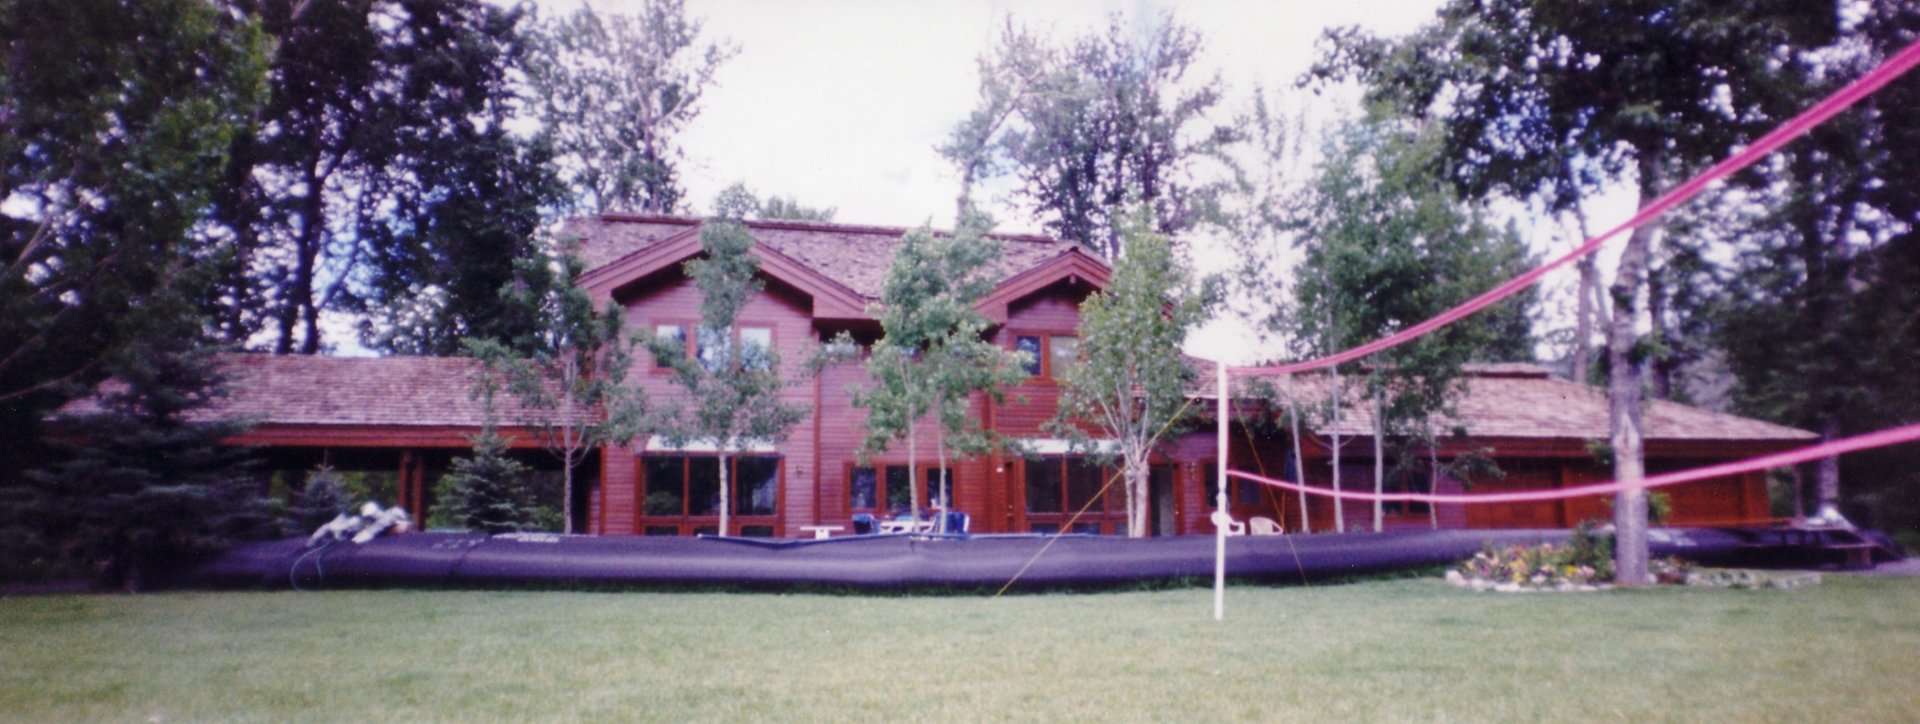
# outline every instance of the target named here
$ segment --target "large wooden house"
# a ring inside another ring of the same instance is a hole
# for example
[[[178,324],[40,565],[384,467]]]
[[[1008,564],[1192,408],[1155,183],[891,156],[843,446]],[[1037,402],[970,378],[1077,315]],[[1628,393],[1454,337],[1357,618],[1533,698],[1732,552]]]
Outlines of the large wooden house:
[[[886,517],[907,508],[910,495],[928,501],[927,480],[936,478],[931,438],[922,441],[918,470],[909,470],[903,444],[864,458],[859,453],[865,411],[852,406],[850,390],[864,382],[862,367],[853,361],[808,377],[802,365],[819,343],[843,331],[869,342],[881,331],[871,310],[904,229],[766,220],[749,224],[766,283],[729,334],[737,343],[767,345],[781,353],[780,368],[795,382],[784,394],[811,411],[785,440],[732,459],[732,534],[797,538],[816,526],[847,526],[857,513]],[[1107,474],[1042,431],[1059,397],[1053,370],[1075,354],[1079,304],[1108,280],[1108,266],[1076,244],[1038,236],[1004,235],[997,287],[979,303],[993,343],[1033,354],[1028,378],[1001,403],[976,398],[973,412],[983,425],[1025,442],[1029,456],[998,455],[956,461],[951,468],[952,508],[970,514],[973,532],[1075,532],[1124,534],[1126,521],[1117,483],[1102,496]],[[393,470],[398,501],[420,511],[431,506],[430,484],[478,427],[481,413],[467,394],[474,368],[465,360],[422,358],[348,359],[243,355],[228,359],[239,380],[221,412],[243,414],[259,424],[237,442],[262,446],[274,464],[288,468],[315,464]],[[1505,475],[1462,482],[1450,476],[1394,475],[1392,487],[1474,492],[1578,485],[1608,477],[1592,443],[1608,436],[1604,394],[1520,364],[1475,367],[1450,431],[1435,458],[1451,460],[1469,452],[1493,460]],[[630,445],[604,448],[576,492],[576,529],[607,535],[686,535],[718,531],[718,459],[708,445],[675,446],[645,435]],[[589,269],[582,281],[596,297],[620,303],[632,328],[685,339],[689,354],[699,355],[698,294],[681,267],[700,252],[697,218],[607,215],[569,223]],[[1656,473],[1804,445],[1814,436],[1802,431],[1665,402],[1651,402],[1646,417],[1648,467]],[[1283,425],[1234,423],[1229,466],[1278,476],[1299,469],[1311,484],[1330,485],[1333,439],[1340,436],[1343,487],[1372,488],[1371,425],[1362,404],[1336,428],[1323,424],[1303,435],[1299,462]],[[1210,534],[1216,441],[1209,429],[1187,432],[1168,445],[1153,467],[1149,534]],[[1386,512],[1389,526],[1494,527],[1566,526],[1606,514],[1600,499],[1516,506],[1394,506]],[[1763,477],[1750,474],[1672,488],[1673,523],[1752,524],[1769,516]],[[1332,530],[1334,506],[1236,482],[1228,493],[1234,518],[1270,517],[1291,529]],[[656,401],[676,395],[665,369],[640,363],[629,377]],[[509,408],[502,415],[528,460],[540,459],[532,436]],[[1343,505],[1348,530],[1372,526],[1371,506]],[[1298,394],[1311,395],[1325,380],[1306,375],[1295,380]],[[1272,410],[1247,398],[1235,402],[1253,418]]]

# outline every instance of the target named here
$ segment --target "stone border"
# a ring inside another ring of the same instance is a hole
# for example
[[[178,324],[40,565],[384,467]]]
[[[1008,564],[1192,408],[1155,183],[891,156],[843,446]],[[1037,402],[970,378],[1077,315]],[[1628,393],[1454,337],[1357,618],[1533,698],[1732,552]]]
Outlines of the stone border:
[[[1794,589],[1821,584],[1822,578],[1820,572],[1804,571],[1762,571],[1747,569],[1694,569],[1688,573],[1682,585],[1700,587],[1749,590],[1764,589]],[[1476,591],[1491,591],[1503,593],[1570,593],[1609,590],[1615,587],[1611,584],[1577,584],[1569,582],[1538,584],[1525,584],[1509,582],[1497,582],[1481,578],[1469,578],[1456,569],[1448,569],[1443,580],[1451,585]]]

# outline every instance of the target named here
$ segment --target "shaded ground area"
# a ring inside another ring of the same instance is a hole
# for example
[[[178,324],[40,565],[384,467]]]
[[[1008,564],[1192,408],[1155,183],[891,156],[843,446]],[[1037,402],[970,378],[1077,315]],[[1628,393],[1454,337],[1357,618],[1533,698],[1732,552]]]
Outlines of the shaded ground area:
[[[14,720],[364,720],[370,711],[390,720],[642,719],[647,720],[1322,720],[1920,720],[1909,682],[1920,635],[1920,579],[1847,575],[1801,590],[1739,591],[1677,587],[1571,595],[1477,595],[1431,579],[1283,587],[1239,586],[1229,591],[1226,622],[1211,621],[1211,592],[1202,590],[978,597],[751,594],[391,591],[188,593],[141,596],[51,596],[0,600],[0,711]]]

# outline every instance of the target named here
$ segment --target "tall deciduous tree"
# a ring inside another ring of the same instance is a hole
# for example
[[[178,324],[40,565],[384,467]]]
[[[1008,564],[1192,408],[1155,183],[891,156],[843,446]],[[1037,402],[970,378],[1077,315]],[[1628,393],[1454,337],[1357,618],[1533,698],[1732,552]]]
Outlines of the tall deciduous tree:
[[[715,71],[735,52],[721,44],[700,42],[701,21],[687,17],[682,0],[647,0],[634,15],[598,13],[588,4],[569,15],[542,22],[533,34],[532,53],[525,68],[542,126],[541,137],[553,150],[569,190],[568,207],[589,212],[628,211],[671,213],[681,208],[683,191],[679,184],[677,164],[681,156],[677,138],[698,115],[703,94],[713,85]]]
[[[736,182],[721,192],[736,212],[747,218],[762,220],[778,220],[832,222],[837,210],[832,207],[812,207],[801,204],[797,197],[769,194],[763,198],[757,195],[742,182]]]
[[[1905,180],[1920,172],[1920,92],[1911,81],[1884,87],[1859,111],[1839,116],[1782,150],[1764,175],[1768,183],[1745,194],[1749,201],[1711,222],[1733,228],[1731,233],[1705,235],[1709,241],[1736,243],[1726,305],[1714,331],[1737,378],[1734,402],[1744,412],[1819,432],[1826,440],[1914,420],[1920,411],[1910,383],[1911,353],[1920,334],[1920,296],[1913,255],[1920,246],[1920,191]],[[1794,48],[1768,80],[1770,115],[1785,119],[1920,38],[1920,8],[1898,3],[1865,4],[1831,47]],[[1920,506],[1896,491],[1918,479],[1908,466],[1869,454],[1821,460],[1812,470],[1816,508],[1823,512],[1839,510],[1843,467],[1858,499],[1879,501],[1878,510],[1852,509],[1876,514],[1875,525],[1920,529]]]
[[[1404,119],[1376,116],[1345,125],[1331,143],[1296,224],[1305,255],[1295,287],[1297,336],[1311,354],[1328,354],[1381,337],[1440,313],[1529,266],[1523,246],[1513,232],[1501,233],[1486,220],[1484,212],[1462,201],[1441,173],[1438,134],[1416,132]],[[1451,402],[1464,391],[1463,365],[1471,361],[1532,359],[1528,309],[1533,297],[1530,292],[1486,312],[1375,356],[1367,371],[1367,396],[1374,421],[1375,492],[1383,492],[1387,441],[1392,438],[1405,459],[1418,445],[1433,446],[1439,422],[1451,413]],[[1383,528],[1383,506],[1375,501],[1374,529]],[[1331,405],[1346,405],[1337,389]]]
[[[908,232],[893,257],[874,313],[880,318],[883,336],[876,342],[865,366],[872,384],[854,393],[853,405],[868,409],[863,450],[868,454],[885,450],[897,440],[907,443],[908,470],[918,471],[917,430],[927,414],[936,415],[936,442],[940,476],[929,494],[939,503],[949,497],[948,451],[970,456],[983,453],[998,442],[967,410],[974,395],[981,392],[998,401],[1006,387],[1017,382],[1022,371],[1012,353],[989,343],[984,336],[989,324],[973,305],[993,288],[1000,246],[990,235],[991,219],[968,206],[952,235],[939,235],[924,227]],[[910,482],[910,512],[917,518],[922,507],[917,482]]]
[[[499,360],[510,372],[510,390],[533,417],[522,421],[534,428],[543,446],[562,462],[562,532],[574,533],[574,471],[597,451],[610,444],[627,445],[640,431],[645,402],[642,390],[624,382],[632,362],[620,307],[612,301],[596,315],[590,295],[576,283],[584,269],[581,261],[563,248],[559,257],[541,255],[523,263],[521,275],[528,283],[505,290],[538,315],[540,325],[531,336],[509,347],[493,341],[475,348],[483,358]]]
[[[701,295],[700,327],[691,335],[698,346],[695,356],[688,356],[683,340],[653,336],[647,343],[657,362],[672,369],[672,381],[684,391],[686,399],[663,401],[649,422],[672,445],[678,447],[694,442],[712,445],[719,454],[720,534],[727,535],[732,507],[731,460],[753,444],[781,444],[807,413],[807,407],[782,400],[782,392],[792,383],[781,370],[781,354],[771,347],[734,340],[737,321],[749,302],[765,288],[758,276],[759,261],[751,252],[754,239],[739,215],[737,199],[721,198],[715,204],[724,214],[704,221],[700,233],[703,255],[683,265]]]
[[[1773,49],[1833,32],[1834,8],[1775,0],[1736,3],[1652,2],[1585,3],[1568,0],[1455,0],[1442,8],[1439,22],[1402,41],[1388,42],[1351,29],[1332,34],[1331,55],[1315,68],[1317,74],[1360,78],[1373,97],[1444,125],[1452,178],[1471,195],[1502,191],[1523,197],[1565,185],[1569,168],[1633,179],[1642,206],[1676,179],[1747,139],[1763,116],[1756,87],[1773,69]],[[1611,289],[1613,317],[1608,328],[1609,394],[1616,479],[1632,483],[1644,477],[1641,407],[1645,358],[1638,327],[1657,224],[1638,227],[1626,241]],[[1630,488],[1615,499],[1617,579],[1628,586],[1647,583],[1646,491]]]
[[[1080,425],[1092,425],[1115,449],[1098,451],[1104,455],[1119,455],[1124,483],[1129,537],[1148,535],[1149,457],[1189,417],[1186,401],[1194,374],[1180,351],[1187,334],[1208,316],[1209,300],[1174,253],[1169,238],[1155,231],[1149,210],[1144,205],[1122,220],[1120,234],[1125,252],[1116,263],[1107,288],[1092,294],[1080,308],[1080,361],[1066,371],[1058,415],[1049,427],[1085,445],[1087,438]]]
[[[139,362],[162,344],[203,343],[196,305],[215,295],[200,270],[227,252],[193,233],[218,186],[227,147],[264,98],[262,83],[268,45],[258,26],[200,0],[10,0],[0,7],[0,177],[0,430],[0,496],[27,489],[21,473],[63,456],[51,455],[38,434],[46,416],[112,373],[141,373]],[[164,374],[117,407],[112,421],[172,426],[180,409],[145,410],[146,397],[176,394]],[[129,482],[120,492],[135,496],[145,483]],[[26,528],[46,531],[30,518]]]
[[[323,352],[328,315],[360,319],[361,341],[387,351],[456,355],[462,336],[513,337],[526,317],[506,309],[497,290],[511,278],[515,260],[530,255],[541,209],[558,192],[541,151],[509,131],[511,112],[519,100],[511,75],[521,53],[519,29],[525,13],[473,0],[345,0],[323,3],[270,0],[252,10],[278,42],[270,75],[271,98],[249,133],[234,139],[226,189],[217,199],[218,237],[233,243],[224,292],[217,301],[228,338],[237,343],[270,343],[275,352]]]
[[[1063,47],[1050,47],[1009,22],[996,49],[979,61],[981,77],[980,106],[956,127],[941,152],[961,170],[963,205],[973,183],[1008,172],[1018,179],[1021,191],[1048,232],[1089,246],[1111,261],[1122,256],[1120,224],[1110,211],[1134,200],[1152,207],[1157,230],[1167,234],[1190,228],[1207,217],[1227,184],[1204,179],[1201,168],[1239,138],[1232,125],[1208,120],[1221,95],[1218,77],[1196,80],[1194,64],[1202,42],[1198,33],[1167,15],[1152,19],[1146,32],[1137,32],[1115,15],[1105,33],[1082,36]]]

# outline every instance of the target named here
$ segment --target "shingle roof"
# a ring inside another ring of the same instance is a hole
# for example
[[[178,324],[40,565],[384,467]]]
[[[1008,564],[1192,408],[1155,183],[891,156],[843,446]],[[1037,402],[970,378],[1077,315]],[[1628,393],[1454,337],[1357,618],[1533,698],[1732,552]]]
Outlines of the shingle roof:
[[[355,426],[479,427],[484,421],[483,405],[470,395],[479,370],[478,362],[465,358],[415,357],[348,358],[299,355],[236,354],[219,356],[223,371],[230,375],[227,395],[193,416],[203,419],[245,419],[265,424]],[[503,390],[495,398],[497,424],[511,426],[537,419],[515,396]],[[62,409],[62,415],[82,415],[100,410],[97,397],[80,399]],[[101,393],[111,393],[118,383],[110,381],[100,386]]]
[[[1534,365],[1505,363],[1468,366],[1467,392],[1455,402],[1457,415],[1447,427],[1462,426],[1471,437],[1551,439],[1607,439],[1610,428],[1606,390],[1550,377],[1546,369]],[[1811,432],[1666,401],[1647,400],[1643,409],[1644,436],[1646,440],[1795,442],[1816,439]],[[1336,432],[1343,435],[1371,435],[1373,423],[1370,405],[1358,397],[1364,393],[1349,379],[1348,402]],[[1291,397],[1303,406],[1326,400],[1330,379],[1315,372],[1294,377]],[[1323,424],[1315,432],[1329,435],[1337,429]],[[1272,383],[1285,394],[1285,383],[1276,378]]]
[[[221,356],[222,365],[232,376],[229,396],[201,414],[209,418],[242,417],[267,425],[477,427],[484,421],[481,404],[470,396],[478,366],[470,359],[421,357],[349,358],[240,354]],[[1469,367],[1468,392],[1457,401],[1457,424],[1474,437],[1534,439],[1605,439],[1609,433],[1605,391],[1551,378],[1544,369],[1530,365],[1502,364]],[[1751,419],[1660,401],[1648,401],[1644,416],[1647,440],[1701,441],[1798,442],[1815,439],[1813,433]],[[1345,436],[1371,434],[1370,406],[1356,399],[1345,408],[1338,431]],[[1323,374],[1304,374],[1292,379],[1292,396],[1303,405],[1324,399],[1328,380]],[[511,394],[497,397],[498,424],[513,425],[533,419]],[[98,410],[97,402],[90,398],[72,403],[61,412],[70,416]],[[1321,424],[1315,432],[1329,434],[1334,429]],[[1203,396],[1211,396],[1212,385],[1207,383]],[[1275,387],[1287,389],[1279,379]]]
[[[890,262],[908,228],[787,221],[747,221],[757,241],[849,288],[869,301],[877,300]],[[568,220],[560,233],[578,239],[579,255],[590,271],[667,240],[697,233],[701,219],[686,217],[610,214]],[[998,271],[999,280],[1034,267],[1074,248],[1074,243],[1041,236],[1017,234],[993,234],[1003,245]]]

